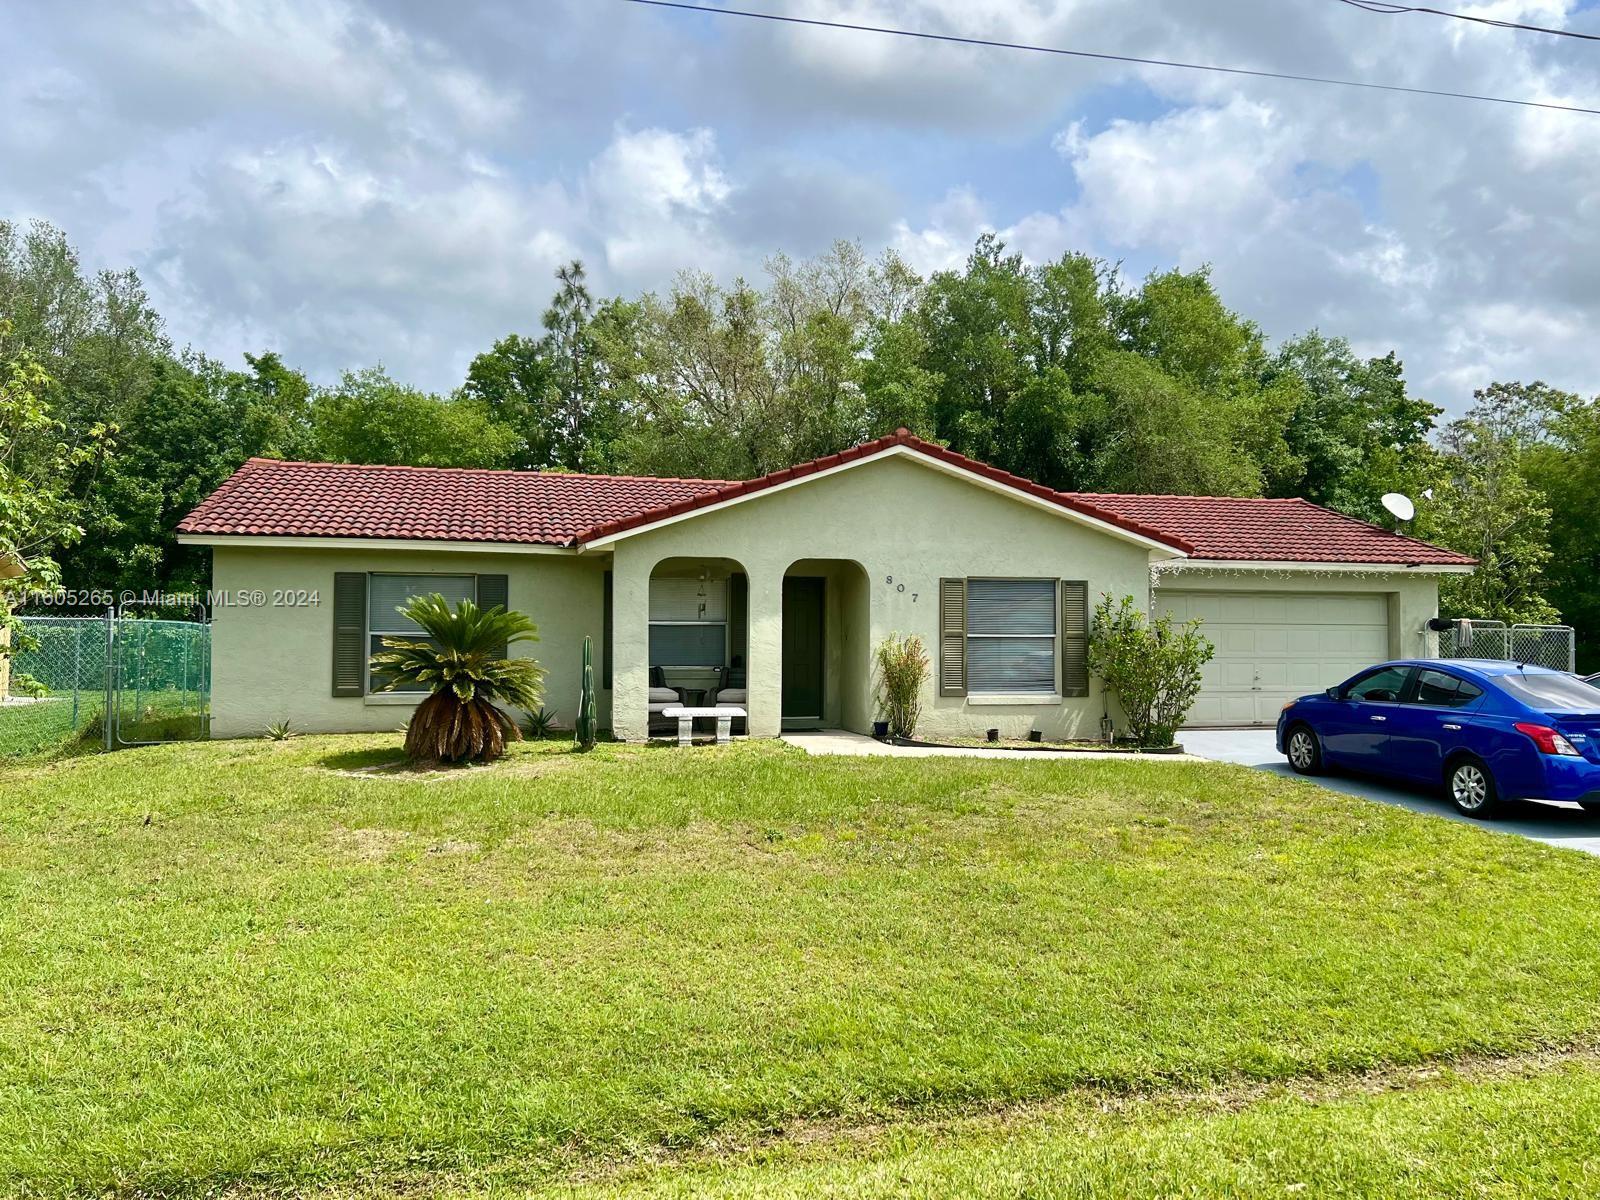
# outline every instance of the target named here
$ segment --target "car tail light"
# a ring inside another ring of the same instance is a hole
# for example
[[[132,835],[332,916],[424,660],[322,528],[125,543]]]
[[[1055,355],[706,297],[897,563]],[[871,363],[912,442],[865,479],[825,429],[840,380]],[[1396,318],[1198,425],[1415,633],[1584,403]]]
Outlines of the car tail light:
[[[1583,757],[1570,741],[1554,728],[1530,723],[1516,723],[1515,729],[1531,738],[1543,754],[1576,757]]]

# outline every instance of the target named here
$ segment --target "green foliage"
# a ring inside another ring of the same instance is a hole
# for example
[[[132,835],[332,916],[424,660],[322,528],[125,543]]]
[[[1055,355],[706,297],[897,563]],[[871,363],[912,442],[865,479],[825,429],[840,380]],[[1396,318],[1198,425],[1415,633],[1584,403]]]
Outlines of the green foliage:
[[[534,740],[541,740],[550,737],[557,728],[558,717],[555,711],[542,707],[528,713],[524,723],[526,735]]]
[[[328,461],[402,465],[501,468],[508,466],[522,443],[517,431],[494,420],[486,404],[471,397],[448,398],[426,393],[393,381],[380,367],[344,373],[338,386],[318,392],[310,409],[316,457]]]
[[[97,457],[106,440],[106,429],[97,425],[76,439],[54,412],[47,398],[55,383],[29,350],[15,344],[9,323],[0,316],[0,345],[10,345],[13,357],[0,360],[0,559],[27,567],[20,577],[0,579],[0,630],[14,630],[13,601],[25,588],[54,587],[60,577],[55,555],[83,536],[81,504],[66,491],[73,474]]]
[[[1329,338],[1314,330],[1283,345],[1271,364],[1273,378],[1287,376],[1298,381],[1302,396],[1285,428],[1286,443],[1299,468],[1275,480],[1270,494],[1302,497],[1371,522],[1387,520],[1379,498],[1390,491],[1417,496],[1431,471],[1433,452],[1427,438],[1441,409],[1407,393],[1401,365],[1394,353],[1360,361],[1343,338]]]
[[[891,634],[878,645],[876,652],[878,711],[888,723],[890,732],[894,737],[909,738],[913,736],[921,714],[923,690],[930,672],[930,665],[923,641],[919,636]]]
[[[31,675],[23,672],[18,672],[11,675],[9,683],[10,690],[13,694],[39,700],[49,694],[49,690],[46,685]]]
[[[296,736],[291,721],[286,719],[269,724],[264,732],[265,740],[277,742],[287,741]]]
[[[608,469],[618,431],[617,389],[602,385],[596,311],[582,262],[574,261],[557,269],[558,290],[542,320],[543,336],[508,335],[471,362],[462,394],[483,404],[495,421],[515,431],[522,441],[510,464],[519,468],[598,472]]]
[[[1419,515],[1419,533],[1477,558],[1480,564],[1472,574],[1451,576],[1441,581],[1440,604],[1443,615],[1538,623],[1554,621],[1559,614],[1545,597],[1544,571],[1551,558],[1549,543],[1550,510],[1541,492],[1530,483],[1523,462],[1534,440],[1542,436],[1548,410],[1542,404],[1548,390],[1539,385],[1498,385],[1475,393],[1476,403],[1467,415],[1444,428],[1432,485],[1434,496]]]
[[[1126,718],[1130,736],[1142,747],[1170,746],[1200,690],[1202,667],[1214,657],[1214,645],[1200,633],[1199,619],[1175,627],[1170,614],[1163,612],[1150,621],[1128,595],[1116,603],[1107,594],[1096,607],[1089,645],[1089,668],[1103,680],[1106,691],[1117,698]]]
[[[406,750],[411,759],[421,762],[491,761],[503,754],[506,738],[520,739],[521,732],[502,706],[512,706],[531,711],[540,707],[544,671],[534,659],[505,657],[510,645],[538,640],[536,626],[526,615],[496,606],[485,610],[466,599],[453,608],[440,594],[414,597],[398,611],[424,629],[427,639],[384,638],[385,651],[372,657],[373,670],[383,681],[383,691],[416,684],[429,688],[430,696],[419,705],[407,729]]]
[[[578,714],[574,730],[575,740],[580,751],[586,752],[594,749],[598,735],[598,723],[595,686],[593,670],[592,639],[586,635],[583,645],[580,700]]]
[[[1549,532],[1550,559],[1544,569],[1546,598],[1578,632],[1578,669],[1589,673],[1600,669],[1600,545],[1600,522],[1595,519],[1596,498],[1600,496],[1600,402],[1546,389],[1546,398],[1550,409],[1541,440],[1528,447],[1523,456],[1523,469],[1529,483],[1541,494],[1550,511]]]

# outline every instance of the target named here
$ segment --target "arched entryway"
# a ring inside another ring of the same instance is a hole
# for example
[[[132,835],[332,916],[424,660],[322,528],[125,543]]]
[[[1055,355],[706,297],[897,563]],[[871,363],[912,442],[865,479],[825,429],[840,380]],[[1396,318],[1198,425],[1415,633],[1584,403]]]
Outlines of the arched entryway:
[[[873,714],[871,671],[872,655],[868,574],[854,559],[800,559],[790,565],[783,576],[781,724],[784,730],[840,728],[869,733]]]
[[[702,708],[726,702],[746,707],[749,611],[746,569],[734,559],[674,557],[657,562],[651,573],[649,597],[649,730],[652,735],[676,734],[676,721],[663,715],[666,708],[681,704]],[[734,733],[742,732],[742,722],[735,722]]]

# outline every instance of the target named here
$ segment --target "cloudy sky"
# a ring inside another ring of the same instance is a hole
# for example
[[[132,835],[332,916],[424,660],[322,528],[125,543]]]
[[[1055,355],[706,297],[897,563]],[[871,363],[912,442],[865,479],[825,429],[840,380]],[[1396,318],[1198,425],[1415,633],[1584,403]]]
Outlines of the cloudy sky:
[[[0,217],[47,219],[65,228],[91,265],[136,265],[178,341],[226,356],[270,346],[320,379],[373,362],[428,388],[455,387],[472,355],[506,332],[535,328],[558,261],[581,256],[603,292],[664,287],[684,267],[757,277],[769,253],[812,254],[840,236],[897,248],[927,272],[960,263],[980,230],[995,229],[1031,260],[1079,249],[1124,262],[1130,272],[1211,263],[1225,299],[1278,339],[1316,325],[1375,353],[1398,350],[1417,389],[1455,410],[1491,378],[1533,378],[1600,393],[1600,117],[1108,64],[651,9],[618,0],[303,0],[134,0],[66,5],[0,0],[6,71],[0,78]],[[747,0],[732,7],[1147,56],[1600,106],[1600,44],[1520,34],[1435,17],[1369,15],[1337,0]],[[1600,33],[1600,0],[1455,0],[1461,10]]]

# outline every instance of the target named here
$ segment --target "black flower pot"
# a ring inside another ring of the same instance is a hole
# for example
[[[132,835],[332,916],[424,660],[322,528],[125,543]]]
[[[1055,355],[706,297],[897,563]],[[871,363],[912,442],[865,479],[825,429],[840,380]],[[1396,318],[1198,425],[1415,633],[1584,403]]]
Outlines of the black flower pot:
[[[1035,729],[1028,732],[1028,742],[1037,744],[1042,742],[1042,731]]]
[[[886,720],[873,721],[872,730],[872,735],[875,739],[882,740],[887,739],[889,731],[889,724]]]
[[[1000,730],[997,728],[991,728],[986,731],[986,740],[991,743],[998,743],[1000,739]]]

